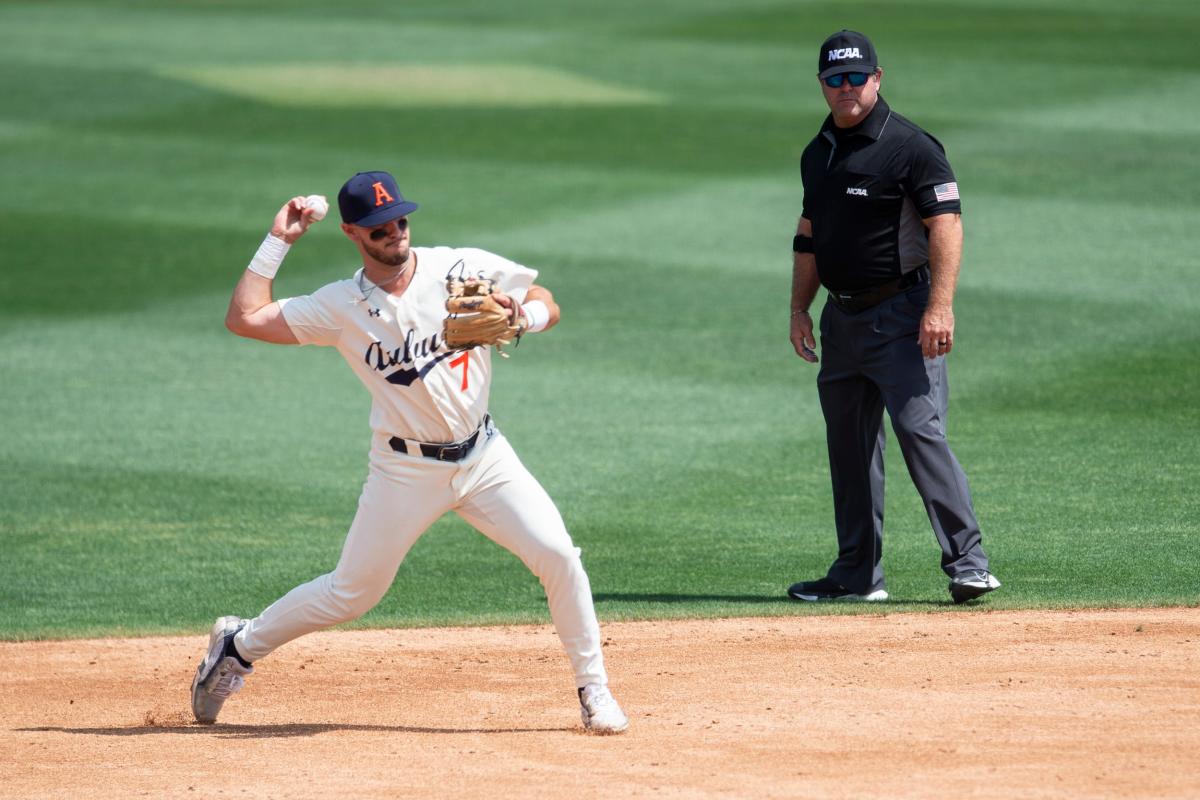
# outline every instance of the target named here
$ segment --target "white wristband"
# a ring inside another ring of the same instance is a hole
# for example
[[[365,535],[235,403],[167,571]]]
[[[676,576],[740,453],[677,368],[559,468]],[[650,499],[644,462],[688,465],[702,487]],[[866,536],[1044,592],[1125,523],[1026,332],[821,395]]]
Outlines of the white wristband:
[[[269,233],[263,241],[247,269],[265,278],[273,280],[279,268],[291,245]]]
[[[528,325],[527,332],[538,332],[545,329],[549,321],[550,313],[548,308],[543,301],[536,300],[523,304],[522,308],[524,315],[528,321]]]

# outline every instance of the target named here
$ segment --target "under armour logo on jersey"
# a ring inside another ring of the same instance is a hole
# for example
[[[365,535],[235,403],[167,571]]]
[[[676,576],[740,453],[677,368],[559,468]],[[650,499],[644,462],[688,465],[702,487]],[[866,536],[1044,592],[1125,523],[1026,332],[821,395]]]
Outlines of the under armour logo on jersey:
[[[381,310],[377,308],[373,308],[368,311],[368,315],[371,317],[380,317],[381,313]]]
[[[869,197],[868,190],[864,188],[854,187],[848,187],[845,194],[854,196]]]
[[[376,202],[375,203],[376,207],[382,206],[385,202],[390,203],[394,202],[394,199],[386,190],[381,182],[376,182],[372,185],[375,191]]]
[[[859,47],[847,48],[832,49],[828,51],[827,61],[836,61],[851,58],[862,59]]]

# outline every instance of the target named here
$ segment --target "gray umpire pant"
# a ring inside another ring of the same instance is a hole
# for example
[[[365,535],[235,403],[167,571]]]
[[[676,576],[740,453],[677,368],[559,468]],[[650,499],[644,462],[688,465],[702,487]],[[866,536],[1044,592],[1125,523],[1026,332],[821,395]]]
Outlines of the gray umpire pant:
[[[923,359],[918,342],[919,323],[928,300],[929,284],[923,284],[901,293],[872,308],[852,313],[827,300],[820,322],[822,364],[818,378],[819,394],[826,425],[839,552],[827,576],[851,591],[864,593],[885,587],[881,563],[884,508],[884,433],[881,416],[886,408],[911,477],[923,501],[942,552],[942,568],[950,577],[971,569],[989,569],[966,478],[945,437],[948,391],[945,358]]]

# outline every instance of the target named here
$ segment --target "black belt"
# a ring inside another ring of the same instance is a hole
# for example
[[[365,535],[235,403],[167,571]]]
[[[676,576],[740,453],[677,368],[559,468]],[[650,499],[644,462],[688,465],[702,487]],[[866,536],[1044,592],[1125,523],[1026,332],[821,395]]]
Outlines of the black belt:
[[[861,290],[845,291],[828,290],[829,297],[836,305],[848,311],[856,312],[870,308],[912,287],[929,282],[929,268],[927,264],[907,273],[898,279],[879,286]]]
[[[436,444],[419,442],[403,439],[399,437],[391,437],[388,444],[398,453],[416,455],[409,450],[410,444],[419,450],[420,454],[425,457],[442,461],[458,462],[465,459],[471,452],[480,439],[481,434],[485,434],[490,424],[490,415],[485,415],[483,422],[480,426],[470,437],[458,442],[446,444]]]

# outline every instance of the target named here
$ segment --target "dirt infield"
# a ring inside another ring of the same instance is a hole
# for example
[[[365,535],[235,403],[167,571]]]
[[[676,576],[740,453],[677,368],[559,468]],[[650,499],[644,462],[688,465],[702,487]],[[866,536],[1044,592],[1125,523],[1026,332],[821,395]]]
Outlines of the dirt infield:
[[[191,725],[187,689],[206,637],[0,644],[0,797],[560,797],[1197,797],[1200,793],[1200,609],[998,612],[624,623],[604,625],[612,686],[632,719],[629,733],[615,738],[583,735],[566,661],[549,626],[330,632],[295,641],[264,661],[215,726]]]

